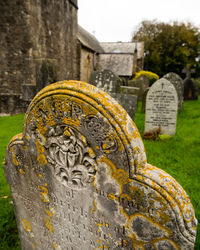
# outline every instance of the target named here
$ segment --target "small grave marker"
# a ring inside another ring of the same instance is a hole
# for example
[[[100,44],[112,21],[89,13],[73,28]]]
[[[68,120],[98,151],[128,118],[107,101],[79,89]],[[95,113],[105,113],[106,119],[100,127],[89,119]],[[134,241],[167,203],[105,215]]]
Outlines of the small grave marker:
[[[191,74],[196,72],[194,71],[196,70],[192,69],[189,65],[183,70],[183,73],[186,73],[186,77],[184,81],[184,100],[197,100],[198,98],[198,87],[197,83],[192,80],[191,78]]]

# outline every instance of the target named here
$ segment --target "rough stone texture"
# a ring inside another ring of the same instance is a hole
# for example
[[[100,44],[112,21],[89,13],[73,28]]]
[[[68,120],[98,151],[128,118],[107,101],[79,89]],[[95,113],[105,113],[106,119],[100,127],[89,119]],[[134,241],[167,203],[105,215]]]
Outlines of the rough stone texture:
[[[128,86],[135,87],[139,88],[138,100],[142,100],[144,92],[149,86],[149,82],[150,82],[148,78],[146,76],[142,75],[141,76],[136,79],[137,80],[132,80],[128,81]]]
[[[144,60],[144,42],[140,42],[136,41],[138,42],[116,42],[100,43],[104,51],[104,53],[100,53],[99,59],[99,63],[100,69],[108,69],[112,71],[114,73],[119,76],[127,79],[131,77],[134,73],[135,75],[136,70],[140,70],[143,68]]]
[[[150,88],[147,88],[144,92],[142,99],[142,112],[145,112],[146,108],[146,97],[148,92]]]
[[[174,86],[177,92],[178,98],[178,108],[181,109],[182,109],[183,105],[183,100],[184,88],[184,84],[182,78],[178,75],[176,73],[170,72],[163,76],[163,78],[164,78],[171,82]]]
[[[136,95],[138,97],[140,89],[141,88],[126,86],[120,86],[120,93],[127,94]]]
[[[193,69],[191,69],[191,65],[187,65],[185,69],[184,68],[182,72],[186,74],[186,77],[184,81],[184,100],[197,100],[198,98],[198,84],[191,79],[191,74],[195,73],[195,70]]]
[[[138,100],[137,95],[122,93],[110,93],[111,96],[116,100],[117,100],[120,105],[124,108],[131,118],[133,120],[134,120],[135,114],[137,107],[137,102]]]
[[[180,185],[170,176],[163,171],[147,163],[144,146],[136,126],[121,106],[106,93],[95,87],[82,82],[66,81],[48,86],[35,96],[29,107],[25,117],[23,132],[12,139],[8,146],[6,159],[4,163],[5,173],[11,189],[22,249],[71,249],[76,250],[111,249],[193,249],[194,245],[197,223],[192,205],[187,195]]]
[[[98,87],[107,92],[111,92],[118,93],[120,92],[120,85],[122,84],[120,78],[115,75],[112,71],[108,70],[103,70],[101,71],[96,71],[92,72],[91,78],[90,81],[91,84]]]
[[[0,95],[0,113],[4,113],[9,112],[7,108],[9,101],[9,97],[18,96],[18,99],[14,98],[14,113],[25,112],[26,106],[22,98],[22,86],[27,84],[36,86],[36,90],[39,90],[48,84],[58,80],[71,79],[77,79],[76,45],[77,35],[77,0],[64,0],[56,1],[48,0],[42,1],[28,0],[0,0],[0,32],[1,36],[0,43]]]
[[[149,90],[147,94],[146,101],[145,127],[145,134],[153,132],[159,129],[161,134],[175,135],[176,131],[177,110],[178,108],[178,98],[176,90],[172,83],[167,80],[163,78],[154,83]]]

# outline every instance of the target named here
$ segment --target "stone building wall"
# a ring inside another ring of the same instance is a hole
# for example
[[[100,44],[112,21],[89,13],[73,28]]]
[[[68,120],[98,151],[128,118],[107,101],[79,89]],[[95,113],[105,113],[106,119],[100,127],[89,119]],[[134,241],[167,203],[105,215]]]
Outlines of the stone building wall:
[[[0,56],[0,113],[17,113],[24,112],[28,103],[37,92],[46,85],[59,80],[70,79],[78,79],[77,50],[76,46],[77,32],[77,0],[1,0],[0,3]]]

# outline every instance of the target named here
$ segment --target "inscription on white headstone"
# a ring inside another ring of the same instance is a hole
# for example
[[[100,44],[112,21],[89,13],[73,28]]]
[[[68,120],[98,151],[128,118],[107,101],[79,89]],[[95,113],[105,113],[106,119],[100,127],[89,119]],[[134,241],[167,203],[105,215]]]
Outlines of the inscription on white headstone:
[[[161,134],[175,135],[176,129],[177,112],[178,104],[178,99],[176,91],[174,86],[167,80],[163,78],[154,83],[150,89],[147,95],[146,104],[145,130],[145,134],[146,133],[152,132],[160,128],[161,130]]]

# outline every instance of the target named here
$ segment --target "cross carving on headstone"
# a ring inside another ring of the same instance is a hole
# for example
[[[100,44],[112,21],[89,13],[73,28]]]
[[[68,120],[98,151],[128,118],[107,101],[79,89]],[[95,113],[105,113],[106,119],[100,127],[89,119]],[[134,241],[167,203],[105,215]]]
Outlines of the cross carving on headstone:
[[[191,74],[194,73],[195,73],[195,69],[191,69],[191,66],[189,65],[187,65],[185,69],[182,70],[182,72],[186,74],[186,78],[190,78],[189,79],[191,78]]]

